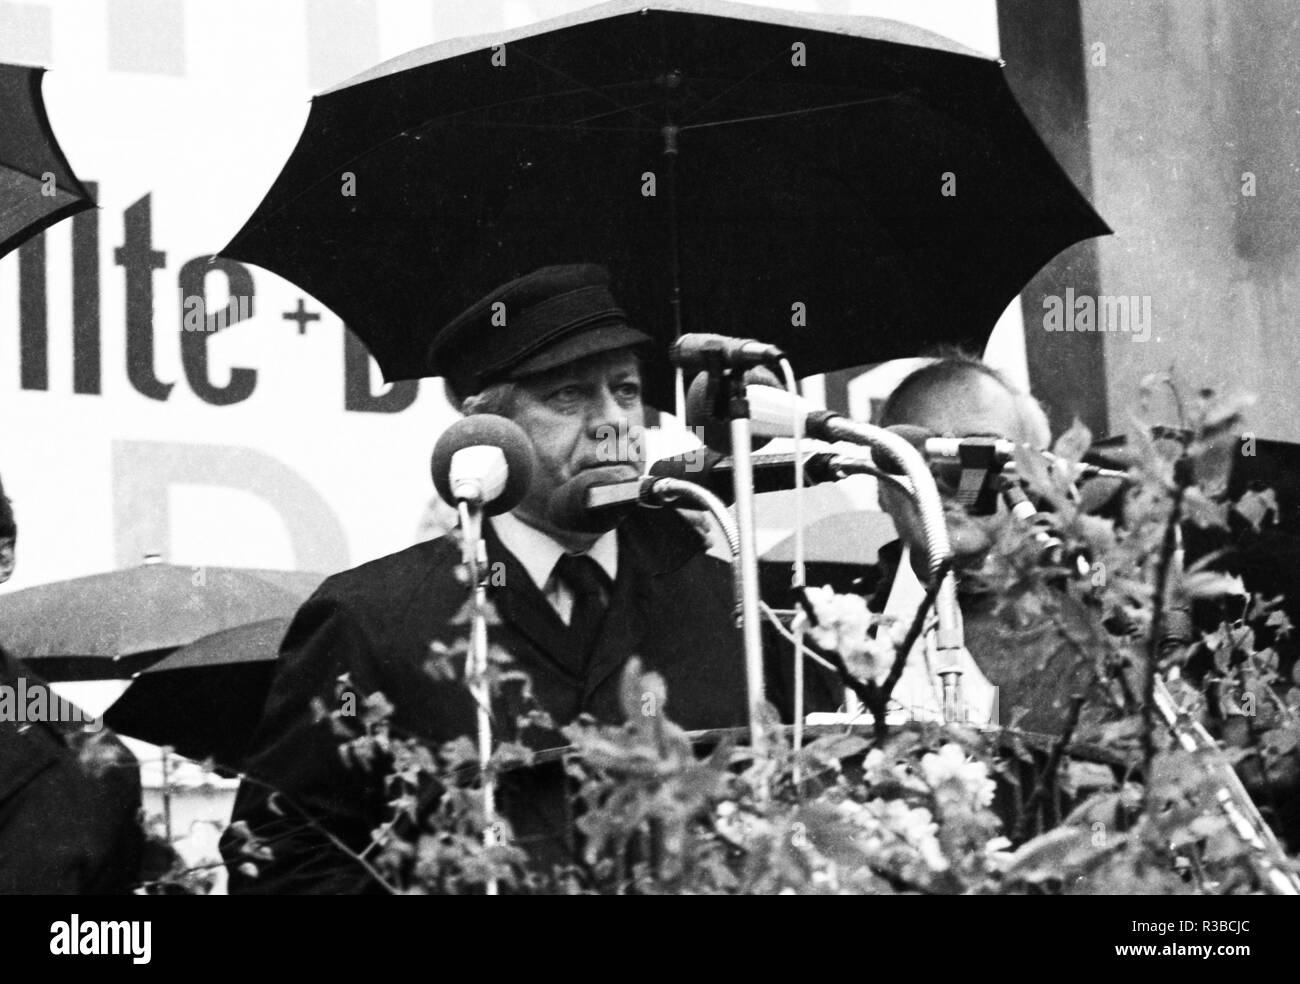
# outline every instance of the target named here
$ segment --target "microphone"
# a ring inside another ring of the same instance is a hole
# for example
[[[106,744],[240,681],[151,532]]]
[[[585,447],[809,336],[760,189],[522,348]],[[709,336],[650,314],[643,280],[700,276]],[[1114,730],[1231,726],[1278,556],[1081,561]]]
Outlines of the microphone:
[[[1009,511],[1014,518],[1031,529],[1033,538],[1038,547],[1038,564],[1052,567],[1067,566],[1067,561],[1073,559],[1076,569],[1085,575],[1090,568],[1085,557],[1080,554],[1072,558],[1068,555],[1064,544],[1041,519],[1041,514],[1029,499],[1018,482],[1012,479],[1004,479],[1001,493]]]
[[[436,443],[431,462],[431,472],[436,489],[443,500],[455,508],[461,501],[480,506],[487,515],[505,513],[520,503],[529,491],[535,466],[535,453],[531,442],[521,427],[507,418],[490,414],[467,416],[448,427]]]
[[[845,421],[841,415],[819,409],[801,397],[792,397],[784,388],[773,385],[746,383],[745,398],[749,405],[751,430],[755,438],[793,438],[792,413],[797,408],[804,421],[804,433],[808,438],[833,442],[849,438],[831,435],[835,428],[829,423],[830,417]],[[701,374],[692,382],[686,403],[686,424],[694,428],[704,428],[707,444],[716,451],[729,452],[730,448],[708,440],[710,429],[718,426],[709,389],[710,377],[706,374]]]
[[[903,437],[884,428],[854,421],[840,414],[818,408],[803,398],[790,395],[787,391],[761,386],[747,385],[745,393],[749,406],[751,430],[755,436],[793,438],[795,417],[801,421],[804,435],[812,439],[834,443],[842,441],[866,446],[871,449],[873,461],[884,471],[886,463],[897,468],[911,480],[914,497],[921,511],[921,521],[931,576],[940,575],[951,556],[943,508],[933,477],[923,457]],[[712,408],[703,400],[692,406],[688,404],[687,424],[697,425],[712,417]]]
[[[687,481],[705,487],[729,505],[734,497],[733,459],[708,451],[701,462],[698,453],[684,454],[656,461],[649,469],[649,475]],[[804,456],[804,470],[807,485],[836,481],[853,474],[873,474],[877,470],[870,460],[824,452]],[[782,453],[758,456],[752,459],[753,489],[756,494],[795,489],[794,453]]]
[[[779,362],[784,356],[782,350],[776,346],[754,340],[707,333],[689,333],[681,336],[674,342],[670,350],[670,358],[673,363],[684,370],[698,370],[717,371],[721,369],[742,369]]]
[[[1015,443],[1005,439],[988,436],[972,436],[960,438],[939,437],[927,429],[911,425],[900,424],[891,426],[887,429],[902,437],[924,454],[931,463],[972,468],[998,469],[1005,475],[1015,475]],[[1129,475],[1123,471],[1080,462],[1069,466],[1064,459],[1048,451],[1034,451],[1051,465],[1068,469],[1072,481],[1096,478],[1127,480]]]
[[[729,421],[713,416],[715,378],[705,371],[696,375],[689,386],[686,399],[686,425],[692,428],[707,447],[722,455],[729,455],[732,451]],[[766,367],[756,367],[746,371],[743,377],[747,390],[758,387],[774,388],[784,391],[784,387],[774,373]],[[758,439],[756,435],[751,449],[756,452],[770,442],[771,438]]]
[[[680,489],[675,488],[679,483],[663,476],[650,475],[628,480],[625,465],[586,469],[556,489],[549,501],[548,510],[551,521],[560,528],[579,532],[602,533],[614,528],[625,513],[632,508],[643,506],[657,507],[666,505],[680,497]]]

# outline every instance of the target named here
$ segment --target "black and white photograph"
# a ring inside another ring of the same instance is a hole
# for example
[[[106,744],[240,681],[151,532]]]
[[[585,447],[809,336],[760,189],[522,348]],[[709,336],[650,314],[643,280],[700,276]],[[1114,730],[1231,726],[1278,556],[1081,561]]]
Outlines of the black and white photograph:
[[[45,897],[20,948],[41,960],[100,957],[105,965],[171,964],[165,940],[209,917],[155,898],[172,895],[1117,895],[1079,946],[1080,967],[1206,962],[1223,974],[1285,943],[1239,895],[1300,895],[1300,91],[1300,3],[1289,0],[178,0],[0,0],[0,895]],[[999,917],[983,905],[952,939],[979,945]],[[226,902],[214,922],[255,918]]]

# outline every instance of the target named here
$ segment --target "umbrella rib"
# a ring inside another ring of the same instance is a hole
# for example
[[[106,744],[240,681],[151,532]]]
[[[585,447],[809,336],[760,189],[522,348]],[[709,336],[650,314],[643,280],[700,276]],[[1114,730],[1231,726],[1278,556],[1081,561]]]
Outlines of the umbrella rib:
[[[615,133],[624,132],[628,133],[657,134],[658,130],[641,127],[584,127],[584,119],[572,122],[551,124],[537,123],[482,121],[463,122],[454,125],[463,128],[494,128],[562,131],[587,129],[594,133]]]
[[[608,95],[604,88],[594,86],[570,75],[531,55],[526,49],[521,52],[525,58],[533,62],[542,68],[578,87],[583,91],[587,91],[604,99],[622,111],[633,113],[643,119],[652,126],[658,126],[659,122],[653,118],[641,112],[635,107],[623,105]]]
[[[687,128],[687,121],[697,116],[718,101],[745,84],[786,55],[788,49],[782,49],[768,62],[760,65],[747,75],[736,81],[731,85],[719,92],[686,115],[680,125],[682,129]]]
[[[493,110],[574,95],[581,92],[593,91],[589,85],[572,79],[577,88],[548,92],[538,95],[532,95],[469,108],[440,116],[432,117],[408,129],[421,129],[476,113],[485,113]],[[644,83],[638,80],[607,87],[638,86]],[[607,115],[631,109],[615,102],[615,109]],[[374,146],[377,148],[392,139],[403,136],[399,133]],[[648,118],[651,124],[658,128],[658,122]]]
[[[571,121],[570,126],[575,125],[583,125],[625,111],[622,109],[612,109],[605,113],[602,113]],[[639,132],[654,132],[644,130],[640,128],[628,127],[616,127],[608,129],[615,130],[627,130]],[[649,102],[645,102],[633,107],[627,107],[634,111],[644,106],[653,105]]]
[[[331,169],[320,177],[305,183],[298,192],[268,214],[258,224],[262,225],[306,196],[314,189],[333,177],[339,168],[347,168],[391,143],[404,138],[417,131],[425,131],[435,126],[448,124],[462,117],[508,107],[596,90],[578,80],[572,80],[578,88],[502,101],[428,119],[408,127],[373,144],[349,158],[333,165]],[[487,127],[514,127],[522,129],[546,129],[561,130],[573,128],[584,121],[560,125],[511,123],[483,121],[454,124]],[[654,126],[652,130],[630,127],[602,127],[603,132],[659,132],[658,122],[637,112]],[[610,112],[635,111],[635,107],[625,107],[610,99],[616,108]],[[640,82],[627,82],[628,86],[639,86]]]
[[[55,190],[71,197],[85,201],[89,199],[82,192],[69,187],[55,179]],[[34,176],[22,169],[5,163],[3,169],[27,179],[36,184],[42,184],[44,179],[40,176]]]
[[[910,93],[900,92],[877,97],[817,107],[721,120],[682,126],[682,130],[704,129],[714,127],[805,115],[865,105],[902,98]]]

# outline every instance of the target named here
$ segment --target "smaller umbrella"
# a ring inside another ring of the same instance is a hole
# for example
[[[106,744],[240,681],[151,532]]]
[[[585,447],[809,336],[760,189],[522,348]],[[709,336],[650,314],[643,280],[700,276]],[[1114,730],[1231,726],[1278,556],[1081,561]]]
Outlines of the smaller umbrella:
[[[93,198],[73,172],[53,135],[41,94],[42,68],[0,64],[0,258],[28,238],[67,217],[96,206]]]
[[[196,760],[214,759],[219,766],[238,767],[256,728],[275,670],[279,647],[291,620],[283,616],[234,627],[204,637],[180,649],[137,675],[127,690],[105,713],[106,724],[121,734],[155,744],[171,746],[180,754]]]
[[[136,567],[43,585],[0,596],[0,644],[50,680],[127,678],[176,649],[220,630],[266,619],[291,616],[323,580],[324,574],[217,567],[190,567],[148,561]]]

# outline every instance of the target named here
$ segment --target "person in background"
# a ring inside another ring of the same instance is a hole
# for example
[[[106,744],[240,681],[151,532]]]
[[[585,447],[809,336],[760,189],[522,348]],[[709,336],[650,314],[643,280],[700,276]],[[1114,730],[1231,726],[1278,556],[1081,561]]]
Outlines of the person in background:
[[[140,873],[145,837],[140,821],[141,786],[138,762],[116,737],[102,731],[91,737],[59,722],[27,722],[18,714],[0,714],[0,894],[121,894],[133,891]],[[17,528],[11,504],[0,485],[0,584],[9,579],[15,567]],[[12,694],[50,686],[0,647],[0,685]]]
[[[1066,651],[1026,656],[1024,643],[1008,644],[993,611],[996,599],[979,590],[964,573],[978,568],[993,542],[994,531],[1003,521],[1003,515],[971,516],[956,507],[948,512],[948,531],[957,571],[964,640],[961,686],[968,720],[977,724],[1013,724],[1033,733],[1056,734],[1063,728],[1072,694],[1081,689],[1098,698],[1088,685],[1087,671]],[[996,437],[1044,451],[1050,442],[1050,429],[1041,407],[997,370],[978,359],[957,352],[934,360],[903,378],[884,403],[877,422],[882,426],[910,425],[943,437]],[[923,598],[926,578],[924,540],[919,514],[908,496],[884,483],[879,491],[882,507],[894,521],[899,539],[879,549],[879,579],[869,604],[872,610],[909,620]],[[927,634],[921,636],[893,693],[892,713],[903,718],[938,720],[942,717],[941,683],[926,659]],[[835,711],[845,700],[844,686],[825,673],[810,674],[806,700],[811,710]],[[999,500],[996,512],[1003,514],[1006,506]]]

